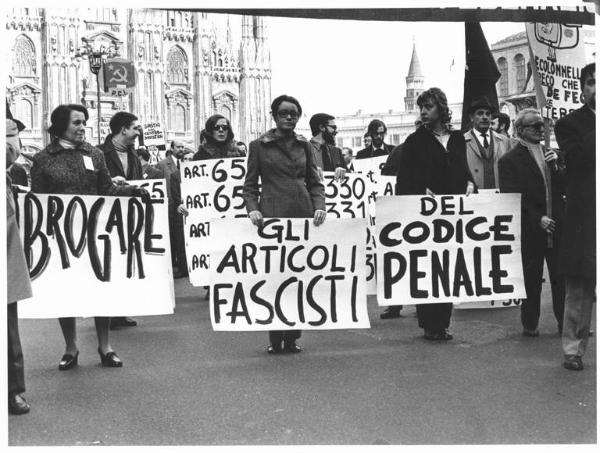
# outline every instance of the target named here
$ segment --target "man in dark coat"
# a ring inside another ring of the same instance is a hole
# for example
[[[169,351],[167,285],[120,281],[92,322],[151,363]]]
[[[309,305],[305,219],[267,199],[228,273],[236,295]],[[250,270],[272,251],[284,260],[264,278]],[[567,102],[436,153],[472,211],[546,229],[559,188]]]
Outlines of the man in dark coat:
[[[109,125],[111,132],[106,138],[104,143],[98,146],[104,153],[106,164],[113,181],[117,184],[126,184],[127,180],[142,180],[142,169],[134,147],[135,139],[140,135],[141,127],[138,123],[138,118],[129,112],[119,111],[110,120]],[[128,317],[119,316],[111,318],[111,329],[119,327],[129,327],[136,326],[137,322],[133,319]]]
[[[346,164],[340,149],[335,146],[335,137],[337,134],[337,127],[335,123],[335,117],[325,113],[319,113],[312,116],[309,122],[311,130],[313,136],[310,141],[313,157],[319,171],[331,171],[335,172],[335,178],[340,179],[344,177],[347,170]]]
[[[498,166],[500,191],[504,193],[521,193],[521,249],[525,286],[527,297],[521,304],[521,319],[524,336],[535,337],[539,335],[538,326],[540,311],[540,300],[544,259],[547,263],[551,285],[554,314],[558,325],[558,331],[562,330],[565,291],[564,280],[558,273],[557,261],[558,255],[557,250],[564,209],[563,195],[565,190],[555,152],[544,150],[540,142],[544,139],[544,121],[536,109],[522,109],[514,123],[519,139],[519,144],[503,156],[499,161]]]
[[[387,127],[381,120],[375,119],[369,123],[367,130],[368,137],[371,137],[371,145],[359,151],[356,155],[355,160],[389,155],[394,147],[384,143],[384,139],[387,132]]]
[[[557,141],[565,159],[566,169],[566,194],[567,202],[562,244],[559,256],[560,269],[566,278],[566,295],[562,339],[562,345],[565,358],[563,366],[571,370],[583,370],[582,356],[585,352],[590,331],[592,309],[595,298],[596,276],[596,208],[595,161],[596,144],[595,139],[595,63],[582,68],[580,82],[585,105],[562,118],[555,124],[555,133]]]

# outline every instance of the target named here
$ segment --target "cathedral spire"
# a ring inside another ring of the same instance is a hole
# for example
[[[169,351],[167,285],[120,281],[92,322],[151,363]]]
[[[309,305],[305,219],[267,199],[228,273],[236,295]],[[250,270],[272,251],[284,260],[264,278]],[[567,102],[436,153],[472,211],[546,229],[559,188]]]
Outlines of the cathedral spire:
[[[423,77],[420,62],[416,50],[416,46],[415,41],[413,36],[413,48],[411,60],[408,73],[407,78],[414,77]]]

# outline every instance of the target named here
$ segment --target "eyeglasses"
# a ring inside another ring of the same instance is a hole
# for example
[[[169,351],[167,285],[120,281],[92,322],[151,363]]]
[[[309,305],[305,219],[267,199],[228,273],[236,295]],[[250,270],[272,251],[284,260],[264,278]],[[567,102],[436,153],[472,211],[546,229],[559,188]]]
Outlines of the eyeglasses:
[[[278,111],[277,114],[280,118],[287,118],[288,116],[292,119],[298,119],[299,116],[297,111],[292,111],[280,110],[282,111]]]
[[[335,131],[337,130],[337,125],[332,125],[326,124],[326,127],[328,127]]]
[[[530,125],[524,125],[523,127],[527,128],[532,128],[540,130],[544,128],[544,123],[542,122],[538,122],[540,123],[528,124]]]
[[[230,128],[226,125],[215,125],[213,128],[214,131],[220,131],[218,130],[228,131],[229,129]]]

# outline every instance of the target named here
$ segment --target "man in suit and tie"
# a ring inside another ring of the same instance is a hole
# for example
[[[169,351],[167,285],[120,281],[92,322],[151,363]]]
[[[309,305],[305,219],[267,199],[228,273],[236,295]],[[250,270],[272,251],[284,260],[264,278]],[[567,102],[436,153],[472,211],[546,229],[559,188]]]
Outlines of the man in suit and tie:
[[[545,151],[541,143],[544,137],[544,121],[536,109],[528,108],[520,112],[514,124],[520,142],[499,160],[498,167],[500,192],[521,194],[521,249],[525,286],[527,297],[521,304],[521,319],[524,336],[535,337],[539,336],[538,326],[540,311],[540,300],[544,260],[546,261],[550,278],[553,308],[559,331],[562,332],[565,291],[564,277],[558,274],[557,254],[564,210],[563,196],[564,192],[563,175],[564,168],[559,165],[556,153],[550,149]]]
[[[98,146],[104,153],[106,164],[113,181],[116,184],[127,184],[127,180],[138,180],[142,179],[142,169],[135,150],[134,145],[136,138],[140,136],[141,132],[141,127],[138,123],[138,118],[134,114],[123,111],[118,111],[110,120],[109,125],[111,132],[106,138],[104,143]],[[114,329],[118,327],[132,327],[137,325],[137,321],[129,317],[120,316],[111,318],[110,328]]]
[[[563,366],[570,370],[583,370],[582,356],[585,352],[590,331],[596,284],[596,210],[595,155],[596,151],[595,128],[595,62],[584,67],[580,73],[580,86],[584,105],[557,121],[555,128],[555,136],[566,163],[566,193],[567,203],[562,244],[559,256],[560,269],[566,277],[566,294],[562,341],[564,357]]]
[[[387,132],[387,128],[383,121],[374,118],[369,124],[367,130],[367,134],[371,139],[371,144],[357,152],[356,159],[362,159],[389,155],[394,147],[384,143],[384,139]]]
[[[342,147],[342,153],[347,169],[348,172],[354,172],[353,160],[354,158],[352,149],[348,147],[344,147],[343,149]]]
[[[494,132],[491,126],[492,113],[494,109],[485,96],[474,101],[469,108],[469,113],[472,124],[472,128],[464,134],[466,145],[466,152],[467,162],[470,169],[476,185],[479,189],[497,189],[499,185],[498,176],[498,162],[501,157],[509,151],[509,138]]]
[[[183,220],[182,215],[178,210],[180,203],[180,175],[179,171],[180,165],[186,152],[185,146],[182,141],[174,140],[171,143],[168,155],[157,164],[157,168],[162,172],[166,180],[167,188],[169,212],[169,223],[171,250],[172,263],[174,274],[174,278],[181,278],[188,275],[187,264],[185,253],[185,242],[183,234]]]

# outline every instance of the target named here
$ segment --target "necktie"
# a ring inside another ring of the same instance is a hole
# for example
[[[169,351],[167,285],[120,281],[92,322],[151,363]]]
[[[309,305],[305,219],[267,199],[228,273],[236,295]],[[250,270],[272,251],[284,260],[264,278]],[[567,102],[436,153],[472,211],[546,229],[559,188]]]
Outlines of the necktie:
[[[489,147],[489,143],[487,137],[487,133],[484,133],[482,134],[483,138],[483,147],[487,150]]]
[[[323,168],[323,170],[328,171],[332,171],[334,170],[332,162],[330,157],[329,150],[327,146],[322,146],[321,148],[322,152]]]
[[[177,168],[179,171],[180,167],[180,163],[179,159],[176,159]]]

